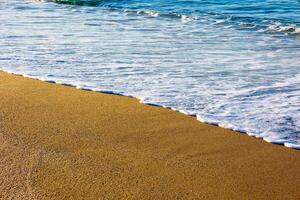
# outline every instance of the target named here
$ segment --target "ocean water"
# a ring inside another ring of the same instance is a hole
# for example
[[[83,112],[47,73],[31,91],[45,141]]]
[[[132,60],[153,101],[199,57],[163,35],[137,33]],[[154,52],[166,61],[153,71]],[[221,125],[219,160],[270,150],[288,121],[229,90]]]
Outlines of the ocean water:
[[[14,0],[0,0],[0,69],[43,80],[75,85],[79,88],[86,88],[137,97],[144,103],[155,104],[174,109],[187,114],[196,115],[198,120],[243,132],[270,142],[300,149],[300,1],[296,0],[174,0],[69,0],[44,1]]]

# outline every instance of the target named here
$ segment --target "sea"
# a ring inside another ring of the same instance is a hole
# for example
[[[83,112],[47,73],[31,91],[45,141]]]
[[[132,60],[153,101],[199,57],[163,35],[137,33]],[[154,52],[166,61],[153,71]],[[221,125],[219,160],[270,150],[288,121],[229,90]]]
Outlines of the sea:
[[[80,89],[85,89],[139,98],[141,103],[160,106],[194,116],[200,121],[236,131],[251,136],[261,138],[268,142],[300,150],[300,0],[124,0],[0,0],[0,69],[4,71],[59,84],[72,85]]]

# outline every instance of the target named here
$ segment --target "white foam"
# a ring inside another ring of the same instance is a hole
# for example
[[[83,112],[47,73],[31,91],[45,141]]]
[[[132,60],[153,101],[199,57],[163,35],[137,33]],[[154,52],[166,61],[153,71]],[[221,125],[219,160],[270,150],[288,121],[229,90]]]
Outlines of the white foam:
[[[252,132],[246,132],[246,134],[252,137],[256,137],[256,134]]]
[[[91,88],[87,86],[80,85],[76,85],[76,87],[75,88],[80,90],[89,91],[93,91],[92,88]]]
[[[222,128],[229,129],[233,130],[234,128],[235,127],[231,124],[229,124],[219,123],[218,126]]]
[[[193,117],[197,117],[197,114],[196,114],[192,112],[188,112],[188,114],[186,115]]]
[[[284,145],[285,146],[289,148],[291,148],[295,149],[300,150],[300,144],[291,143],[285,142]]]
[[[177,112],[178,110],[176,108],[172,107],[170,109]]]
[[[153,17],[158,17],[159,15],[159,13],[155,11],[146,10],[144,11],[138,11],[137,14],[143,14]]]
[[[285,139],[271,138],[266,137],[268,138],[263,138],[263,140],[269,143],[282,145],[286,142],[288,141]]]
[[[186,23],[190,21],[192,19],[190,18],[186,15],[181,15],[181,21],[182,23]]]
[[[227,21],[225,20],[221,19],[223,20],[217,20],[216,19],[215,24],[223,24]]]
[[[262,139],[266,136],[262,135],[255,135],[255,137],[259,139]]]
[[[187,115],[189,115],[189,113],[187,111],[183,110],[179,110],[180,113]]]
[[[171,107],[164,105],[162,107],[167,109],[171,109]]]
[[[279,23],[275,23],[271,25],[266,29],[266,30],[270,32],[281,32],[285,33],[296,34],[300,33],[300,27],[296,26],[298,25],[292,24],[286,25]]]
[[[203,123],[205,123],[205,121],[200,115],[196,115],[197,120]]]

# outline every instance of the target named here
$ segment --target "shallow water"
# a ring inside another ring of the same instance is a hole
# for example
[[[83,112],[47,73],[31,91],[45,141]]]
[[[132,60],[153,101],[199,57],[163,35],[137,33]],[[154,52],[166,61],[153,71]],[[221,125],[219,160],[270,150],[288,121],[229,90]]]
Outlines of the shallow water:
[[[66,83],[97,90],[108,91],[139,97],[143,102],[158,104],[191,114],[196,114],[200,120],[247,133],[275,143],[284,143],[288,146],[300,146],[300,2],[289,0],[285,1],[271,0],[267,1],[247,0],[242,2],[233,0],[192,0],[188,1],[178,0],[144,0],[78,1],[74,0],[55,2],[38,2],[19,0],[1,1],[0,2],[0,68],[32,77]]]

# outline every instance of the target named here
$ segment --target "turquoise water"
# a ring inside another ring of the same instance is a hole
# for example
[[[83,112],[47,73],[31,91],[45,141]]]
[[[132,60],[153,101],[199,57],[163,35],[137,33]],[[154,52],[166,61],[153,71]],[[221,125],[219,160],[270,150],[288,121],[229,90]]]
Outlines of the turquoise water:
[[[148,0],[58,1],[39,2],[20,0],[1,1],[0,2],[0,69],[40,79],[75,85],[80,87],[138,97],[144,103],[158,104],[187,114],[196,115],[198,120],[243,132],[256,137],[263,138],[267,141],[284,145],[300,149],[300,1],[281,1],[275,0],[269,1],[247,0],[242,2],[233,0],[192,0],[188,1]]]

